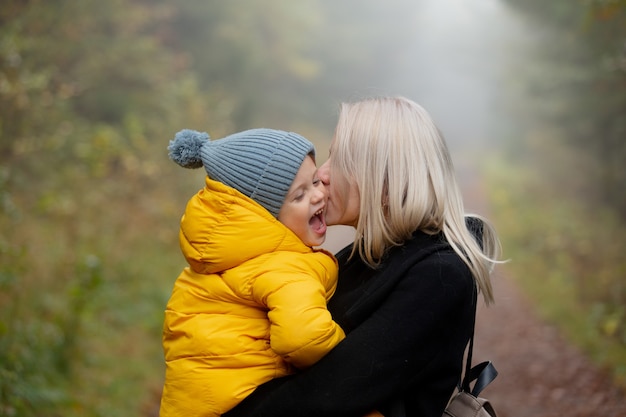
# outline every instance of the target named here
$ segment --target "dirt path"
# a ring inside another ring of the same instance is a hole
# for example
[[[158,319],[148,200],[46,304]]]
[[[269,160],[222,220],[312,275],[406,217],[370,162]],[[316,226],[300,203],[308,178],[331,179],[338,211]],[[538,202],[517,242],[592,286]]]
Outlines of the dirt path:
[[[599,369],[579,350],[571,345],[554,326],[543,321],[537,314],[531,300],[525,297],[512,278],[506,275],[506,265],[497,268],[493,281],[496,304],[488,308],[479,302],[473,364],[486,360],[492,360],[499,373],[497,379],[483,391],[482,396],[489,399],[500,417],[594,417],[599,416],[626,417],[626,392],[613,384],[611,376],[605,370]],[[461,178],[468,210],[489,216],[481,182],[465,169]]]
[[[479,308],[475,341],[474,364],[484,360],[491,360],[499,371],[499,376],[481,395],[491,400],[500,417],[584,417],[607,416],[626,417],[626,394],[611,383],[611,378],[607,373],[593,365],[580,351],[570,345],[555,328],[539,319],[526,299],[511,280],[505,276],[495,276],[496,306]]]

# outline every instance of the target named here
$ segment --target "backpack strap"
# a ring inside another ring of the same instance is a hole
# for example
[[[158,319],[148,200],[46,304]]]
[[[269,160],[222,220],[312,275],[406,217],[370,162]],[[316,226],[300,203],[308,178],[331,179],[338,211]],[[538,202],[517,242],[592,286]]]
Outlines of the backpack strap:
[[[471,365],[472,361],[474,338],[476,316],[476,312],[474,315],[474,321],[470,338],[463,379],[459,386],[459,391],[470,393],[475,397],[478,397],[479,393],[497,377],[498,373],[491,361],[485,361],[473,367]],[[475,382],[473,389],[469,386],[474,380]]]

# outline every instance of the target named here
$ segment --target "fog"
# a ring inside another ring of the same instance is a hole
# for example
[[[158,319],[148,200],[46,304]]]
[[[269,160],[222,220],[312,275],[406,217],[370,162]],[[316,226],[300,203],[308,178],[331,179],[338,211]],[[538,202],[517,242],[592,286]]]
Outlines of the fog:
[[[407,96],[422,105],[432,115],[448,142],[458,171],[462,187],[466,188],[474,168],[472,164],[481,163],[474,157],[491,147],[498,146],[497,132],[499,127],[508,116],[502,113],[500,105],[513,66],[512,54],[519,53],[513,45],[521,45],[524,37],[522,21],[509,9],[498,0],[426,0],[415,7],[415,23],[408,41],[395,51],[401,64],[390,70],[386,79],[372,80],[372,87],[359,90],[366,94],[395,94]],[[336,250],[352,240],[351,228],[333,226],[326,245],[329,249]],[[477,210],[482,204],[472,200],[466,202],[467,210]]]
[[[390,89],[407,94],[424,106],[433,116],[453,148],[482,145],[497,121],[497,105],[501,92],[506,86],[506,75],[510,65],[508,55],[512,53],[510,45],[517,42],[521,34],[520,23],[499,0],[431,0],[423,3],[416,21],[413,42],[405,53],[411,58],[390,78]]]

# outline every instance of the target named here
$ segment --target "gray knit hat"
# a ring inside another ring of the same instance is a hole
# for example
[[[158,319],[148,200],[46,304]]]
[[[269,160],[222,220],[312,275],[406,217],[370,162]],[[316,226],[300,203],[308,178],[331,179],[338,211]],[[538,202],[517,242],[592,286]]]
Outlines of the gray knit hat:
[[[259,203],[273,215],[277,217],[289,189],[303,161],[308,154],[315,155],[314,144],[296,133],[270,129],[253,129],[233,134],[218,140],[211,140],[207,133],[186,129],[178,132],[168,146],[169,156],[173,161],[186,168],[197,168],[204,166],[208,176],[212,179],[234,188]]]

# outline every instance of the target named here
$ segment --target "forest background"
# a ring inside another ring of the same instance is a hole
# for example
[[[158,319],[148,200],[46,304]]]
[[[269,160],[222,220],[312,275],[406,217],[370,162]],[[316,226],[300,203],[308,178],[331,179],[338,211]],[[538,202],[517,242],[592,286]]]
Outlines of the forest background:
[[[183,170],[167,159],[166,144],[182,127],[206,131],[214,138],[256,126],[298,131],[318,145],[319,164],[325,160],[340,102],[374,95],[405,94],[430,110],[450,143],[460,176],[479,176],[489,201],[489,213],[502,235],[506,257],[512,260],[506,267],[546,319],[555,323],[599,365],[610,370],[617,383],[626,385],[626,170],[626,1],[622,0],[345,0],[233,0],[142,0],[78,1],[4,0],[0,8],[0,416],[138,416],[159,397],[164,369],[160,340],[163,311],[176,277],[185,263],[178,249],[178,223],[187,199],[201,187],[204,172]]]

